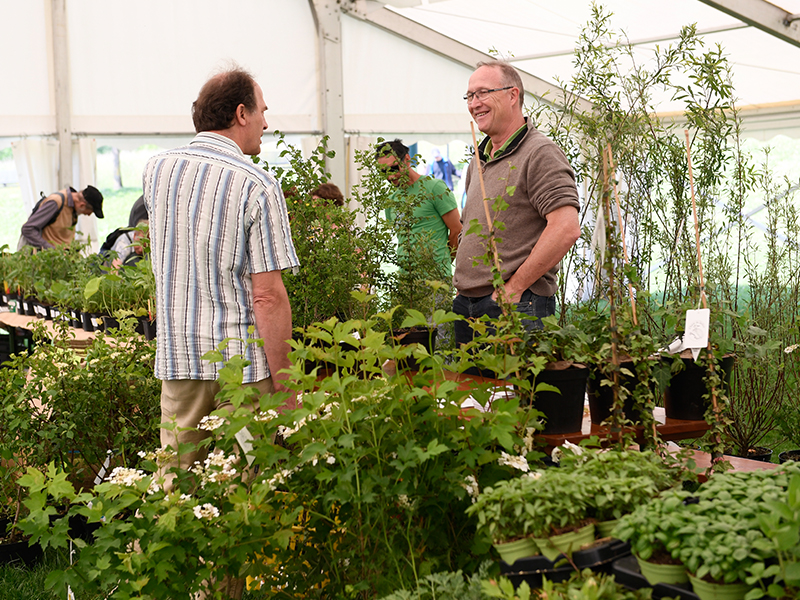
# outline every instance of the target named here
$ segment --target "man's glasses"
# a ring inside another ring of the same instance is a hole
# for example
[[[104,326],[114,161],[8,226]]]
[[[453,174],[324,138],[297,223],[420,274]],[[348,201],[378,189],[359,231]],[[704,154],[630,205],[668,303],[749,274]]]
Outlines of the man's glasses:
[[[383,166],[382,169],[384,173],[395,173],[399,172],[400,168],[400,165],[396,164],[394,164],[390,166]]]
[[[478,90],[474,92],[467,92],[463,97],[469,104],[473,99],[477,99],[478,101],[482,101],[486,99],[490,93],[507,90],[512,88],[516,86],[508,86],[500,88],[486,89]]]

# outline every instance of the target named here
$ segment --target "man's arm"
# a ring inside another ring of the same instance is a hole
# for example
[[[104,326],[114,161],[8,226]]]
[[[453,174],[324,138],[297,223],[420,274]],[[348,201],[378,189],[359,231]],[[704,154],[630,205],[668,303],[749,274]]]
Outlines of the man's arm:
[[[505,284],[505,291],[509,302],[519,302],[522,293],[549,270],[559,263],[580,236],[580,227],[578,211],[574,206],[563,206],[545,215],[548,224],[526,260]],[[493,300],[497,298],[497,289],[492,295]]]
[[[452,256],[455,256],[458,247],[460,234],[462,229],[459,212],[456,208],[442,215],[442,219],[449,230],[448,237],[448,244]]]
[[[21,232],[28,245],[38,248],[53,248],[54,246],[42,237],[42,231],[59,211],[59,207],[56,200],[49,200],[41,203],[38,209],[33,213],[22,227]]]
[[[286,290],[283,283],[280,270],[251,274],[253,291],[255,316],[258,333],[264,341],[264,349],[271,374],[276,391],[292,392],[292,396],[284,403],[283,410],[289,410],[297,407],[295,393],[284,387],[283,383],[287,378],[287,374],[278,372],[291,366],[288,356],[290,348],[288,342],[292,334],[292,321],[291,308]]]

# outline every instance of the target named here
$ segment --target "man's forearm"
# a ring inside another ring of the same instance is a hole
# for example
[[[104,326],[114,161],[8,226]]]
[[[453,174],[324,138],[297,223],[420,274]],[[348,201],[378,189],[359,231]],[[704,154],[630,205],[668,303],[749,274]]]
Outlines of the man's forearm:
[[[580,236],[580,228],[577,216],[577,210],[571,207],[563,207],[568,210],[558,209],[554,212],[564,211],[557,215],[548,215],[548,224],[528,257],[518,269],[505,284],[506,299],[513,302],[519,302],[522,293],[528,289],[546,273],[560,262]]]
[[[280,371],[291,366],[288,356],[290,349],[288,342],[292,334],[292,319],[291,308],[287,294],[280,277],[280,272],[253,274],[254,290],[254,309],[257,329],[259,334],[264,341],[264,349],[272,378],[277,391],[289,391],[282,385],[288,376]],[[283,409],[291,409],[296,407],[296,400],[293,395],[287,402]],[[273,275],[265,280],[258,276]]]

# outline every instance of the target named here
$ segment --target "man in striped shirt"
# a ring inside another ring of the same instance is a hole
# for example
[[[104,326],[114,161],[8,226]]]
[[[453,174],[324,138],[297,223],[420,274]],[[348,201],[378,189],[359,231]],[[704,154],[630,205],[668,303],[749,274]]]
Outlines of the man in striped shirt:
[[[244,370],[244,383],[257,387],[263,394],[285,390],[281,370],[289,367],[288,354],[292,328],[290,306],[280,271],[298,266],[283,194],[273,175],[254,165],[249,156],[260,153],[261,136],[267,125],[264,114],[267,108],[261,89],[249,73],[237,68],[212,77],[203,87],[191,109],[197,135],[189,145],[158,154],[147,163],[143,177],[144,199],[150,219],[151,255],[156,284],[156,303],[158,324],[155,375],[162,380],[162,421],[176,420],[178,431],[161,430],[161,446],[200,441],[209,432],[179,429],[196,427],[204,417],[217,408],[218,376],[221,363],[209,363],[201,358],[228,337],[233,339],[223,352],[225,359],[240,353],[251,363]],[[181,454],[180,466],[185,468],[204,457],[198,453]],[[249,337],[264,339],[264,347],[239,341]],[[296,400],[292,395],[283,407],[294,408]]]

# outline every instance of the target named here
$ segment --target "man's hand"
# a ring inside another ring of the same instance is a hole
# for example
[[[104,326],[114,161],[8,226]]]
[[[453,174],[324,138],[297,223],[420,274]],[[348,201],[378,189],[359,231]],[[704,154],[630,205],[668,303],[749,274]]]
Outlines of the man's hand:
[[[508,300],[514,302],[519,302],[522,294],[548,271],[559,263],[580,236],[580,227],[577,208],[571,206],[564,206],[545,215],[547,222],[545,229],[526,260],[504,285]],[[496,298],[497,290],[492,297]]]

